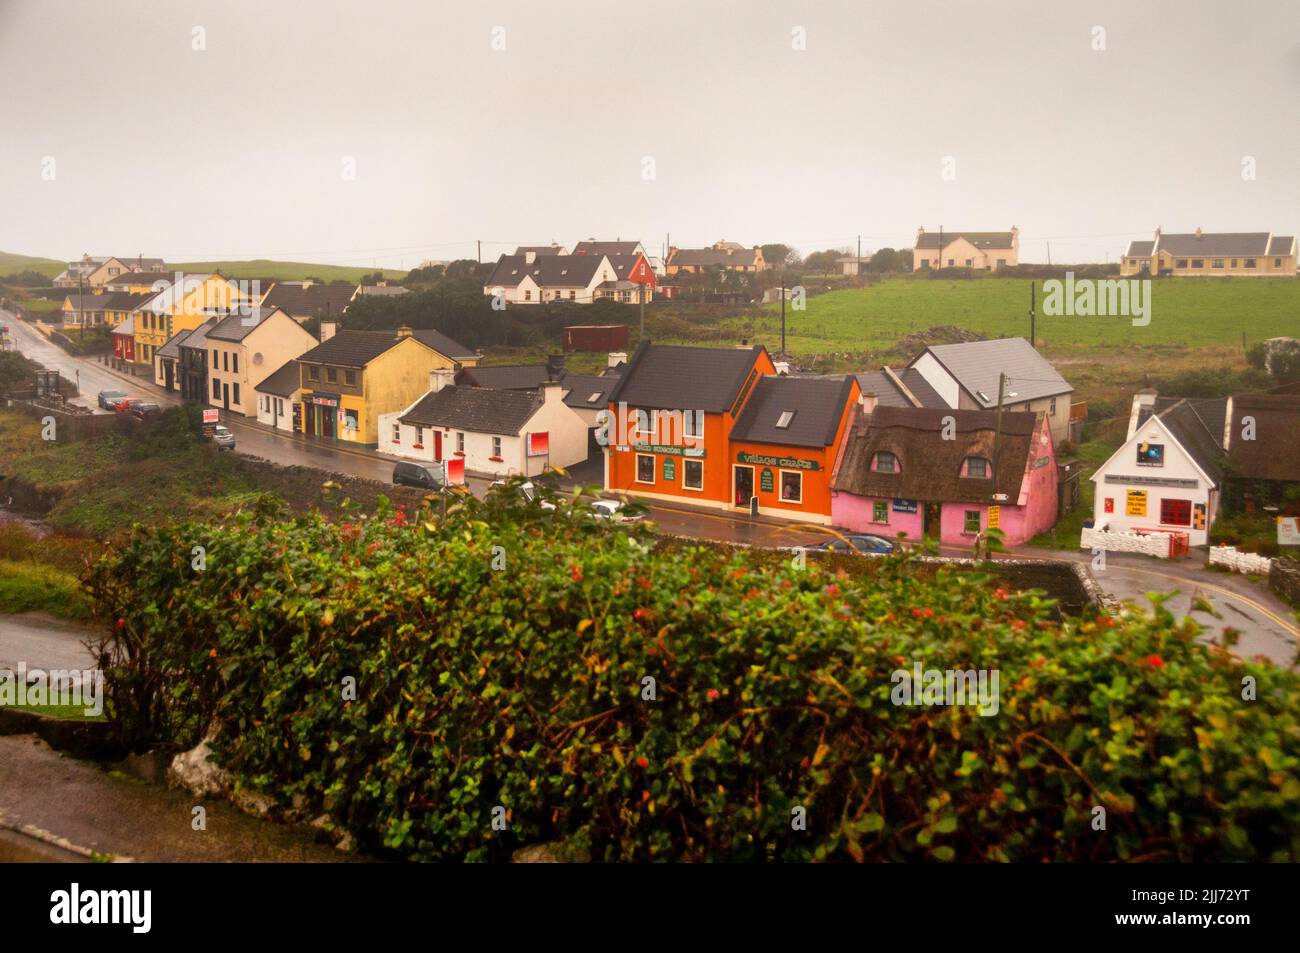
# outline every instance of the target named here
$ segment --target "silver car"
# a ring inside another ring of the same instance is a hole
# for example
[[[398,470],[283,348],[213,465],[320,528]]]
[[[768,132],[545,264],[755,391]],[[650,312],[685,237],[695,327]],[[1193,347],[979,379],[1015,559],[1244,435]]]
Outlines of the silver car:
[[[212,438],[213,443],[220,449],[231,450],[235,449],[235,437],[233,433],[230,429],[223,425],[217,424],[214,428]]]

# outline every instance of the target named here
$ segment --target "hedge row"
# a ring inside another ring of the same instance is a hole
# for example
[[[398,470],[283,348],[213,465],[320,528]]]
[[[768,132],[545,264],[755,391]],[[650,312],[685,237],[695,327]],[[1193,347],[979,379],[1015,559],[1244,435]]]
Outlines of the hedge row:
[[[914,574],[904,557],[885,562],[871,580],[855,580],[808,559],[807,568],[756,566],[745,555],[702,548],[656,554],[646,533],[594,527],[562,505],[554,514],[509,505],[499,493],[486,503],[457,502],[445,516],[388,509],[334,523],[314,514],[286,522],[267,513],[218,524],[142,528],[86,580],[115,635],[119,666],[110,674],[111,712],[135,743],[193,744],[215,716],[219,757],[244,782],[311,812],[327,811],[363,845],[425,860],[500,860],[522,845],[549,842],[605,860],[1294,860],[1300,857],[1300,729],[1296,675],[1205,649],[1172,614],[1060,620],[1040,593],[1008,593],[978,573]],[[919,662],[924,669],[997,670],[1000,690],[997,715],[983,716],[975,707],[894,705],[892,675]],[[195,570],[194,546],[204,546],[206,568]],[[1243,679],[1254,680],[1254,700],[1243,699]]]

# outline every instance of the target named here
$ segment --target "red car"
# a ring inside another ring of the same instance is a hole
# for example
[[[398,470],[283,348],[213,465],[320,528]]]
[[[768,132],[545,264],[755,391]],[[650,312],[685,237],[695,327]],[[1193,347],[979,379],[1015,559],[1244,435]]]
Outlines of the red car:
[[[116,402],[113,409],[118,413],[123,413],[129,411],[136,405],[144,403],[143,398],[133,397],[126,397]]]

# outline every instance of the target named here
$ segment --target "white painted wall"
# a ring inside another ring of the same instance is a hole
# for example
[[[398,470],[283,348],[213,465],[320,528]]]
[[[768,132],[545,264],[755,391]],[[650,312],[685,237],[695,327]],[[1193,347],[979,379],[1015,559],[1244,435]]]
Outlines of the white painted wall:
[[[257,393],[256,416],[259,422],[269,426],[273,426],[285,432],[293,432],[293,409],[294,403],[291,398],[280,397],[272,395]]]
[[[921,355],[912,367],[916,369],[946,403],[950,407],[955,409],[959,407],[959,397],[960,389],[958,383],[947,371],[934,356],[927,351]]]

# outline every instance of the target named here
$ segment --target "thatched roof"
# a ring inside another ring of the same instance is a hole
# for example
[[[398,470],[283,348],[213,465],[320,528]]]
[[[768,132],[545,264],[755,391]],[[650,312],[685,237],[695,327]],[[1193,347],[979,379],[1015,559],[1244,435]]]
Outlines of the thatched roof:
[[[835,490],[861,496],[943,502],[991,502],[994,493],[1007,493],[1008,503],[1017,502],[1030,455],[1033,438],[1044,420],[1041,413],[1003,411],[996,480],[960,477],[963,461],[970,455],[992,460],[997,412],[878,406],[872,414],[856,413],[844,453],[832,485]],[[899,459],[900,473],[883,473],[870,470],[871,460],[878,451],[890,451]],[[943,440],[944,417],[954,418],[955,439]]]

